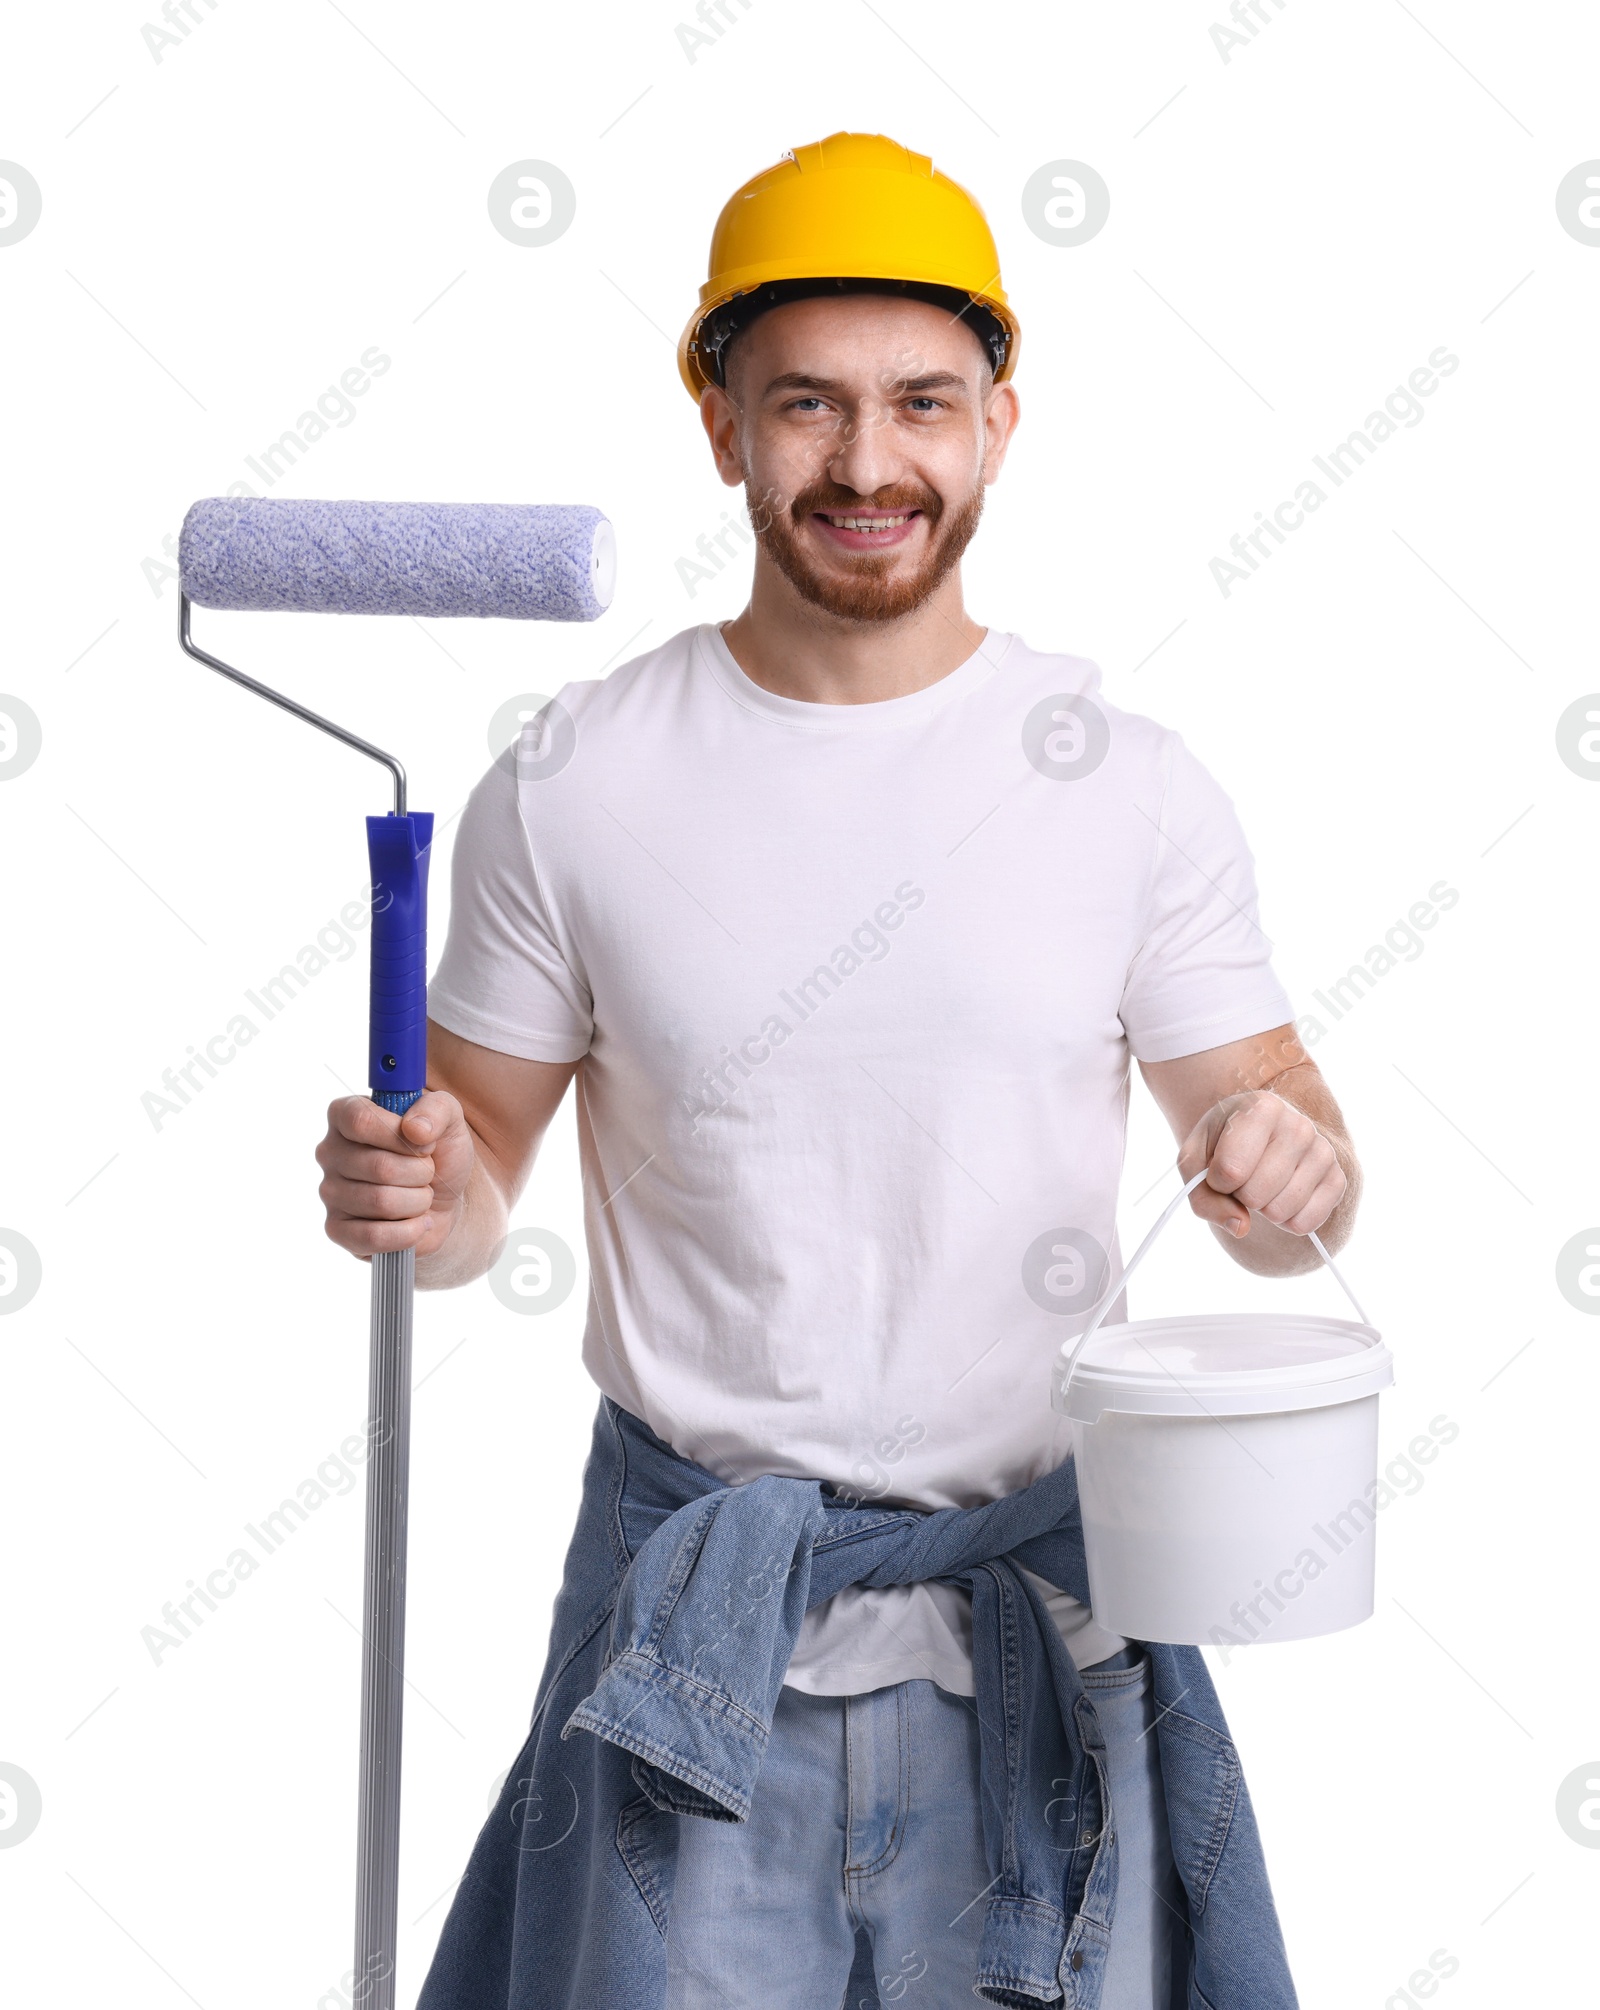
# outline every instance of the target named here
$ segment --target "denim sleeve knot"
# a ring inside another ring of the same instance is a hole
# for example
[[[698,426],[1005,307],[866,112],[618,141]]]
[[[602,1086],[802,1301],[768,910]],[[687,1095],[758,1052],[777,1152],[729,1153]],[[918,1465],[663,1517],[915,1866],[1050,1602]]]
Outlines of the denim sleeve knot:
[[[671,1514],[639,1548],[620,1586],[605,1669],[595,1689],[568,1718],[563,1735],[587,1730],[634,1754],[636,1777],[660,1807],[722,1819],[744,1820],[790,1657],[806,1610],[849,1585],[880,1587],[942,1578],[960,1580],[1022,1547],[1087,1592],[1087,1583],[1071,1565],[1071,1543],[1050,1544],[1076,1512],[1076,1490],[1070,1464],[1019,1493],[973,1509],[914,1510],[852,1507],[826,1498],[818,1481],[768,1477],[702,1495]]]

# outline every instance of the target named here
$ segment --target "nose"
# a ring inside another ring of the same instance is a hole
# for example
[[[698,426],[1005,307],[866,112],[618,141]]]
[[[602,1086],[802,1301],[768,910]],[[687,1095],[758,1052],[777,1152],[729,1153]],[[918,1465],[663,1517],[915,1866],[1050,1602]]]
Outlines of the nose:
[[[866,497],[904,477],[904,458],[893,437],[893,431],[883,407],[866,402],[845,422],[827,471],[831,480]]]

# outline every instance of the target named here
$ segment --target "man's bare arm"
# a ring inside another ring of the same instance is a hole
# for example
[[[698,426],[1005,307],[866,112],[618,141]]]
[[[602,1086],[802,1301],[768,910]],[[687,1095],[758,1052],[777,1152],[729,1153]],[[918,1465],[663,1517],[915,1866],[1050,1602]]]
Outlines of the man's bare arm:
[[[1312,1229],[1335,1254],[1352,1232],[1361,1186],[1360,1167],[1338,1103],[1290,1024],[1262,1034],[1170,1061],[1141,1063],[1141,1073],[1180,1142],[1178,1169],[1185,1180],[1206,1166],[1209,1176],[1191,1195],[1192,1210],[1211,1223],[1219,1239],[1242,1266],[1261,1275],[1290,1275],[1317,1268],[1320,1260],[1306,1238]]]
[[[329,1105],[329,1129],[317,1150],[328,1237],[365,1260],[378,1251],[414,1248],[418,1287],[439,1290],[468,1282],[490,1268],[509,1228],[509,1210],[525,1184],[542,1138],[562,1099],[577,1064],[528,1061],[477,1045],[429,1021],[428,1088],[402,1117],[383,1110],[367,1098],[348,1096]]]

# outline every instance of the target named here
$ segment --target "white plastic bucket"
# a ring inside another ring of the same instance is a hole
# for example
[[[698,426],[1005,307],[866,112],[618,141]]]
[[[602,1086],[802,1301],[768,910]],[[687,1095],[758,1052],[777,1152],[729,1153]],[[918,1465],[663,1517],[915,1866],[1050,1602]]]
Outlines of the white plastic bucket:
[[[1109,1630],[1157,1642],[1231,1646],[1311,1637],[1354,1626],[1373,1613],[1379,1391],[1393,1382],[1392,1357],[1315,1234],[1310,1238],[1355,1307],[1360,1322],[1279,1313],[1191,1316],[1101,1326],[1100,1320],[1203,1171],[1170,1204],[1110,1290],[1081,1339],[1064,1344],[1054,1383],[1054,1406],[1071,1418],[1093,1613]]]

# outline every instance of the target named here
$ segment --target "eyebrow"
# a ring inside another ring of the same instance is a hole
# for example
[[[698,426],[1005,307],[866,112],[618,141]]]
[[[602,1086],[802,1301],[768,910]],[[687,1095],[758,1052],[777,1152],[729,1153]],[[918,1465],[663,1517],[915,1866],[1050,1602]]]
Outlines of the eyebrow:
[[[832,394],[848,390],[840,381],[802,372],[786,372],[777,376],[768,383],[765,395],[770,396],[777,392],[797,390]],[[937,389],[968,390],[967,381],[957,373],[941,371],[891,380],[893,389],[901,395],[915,395]]]

